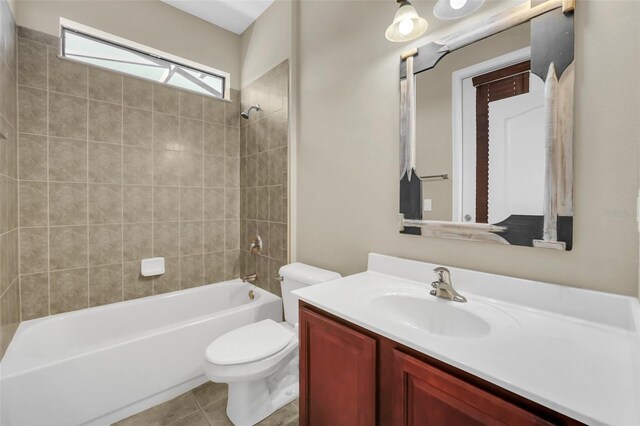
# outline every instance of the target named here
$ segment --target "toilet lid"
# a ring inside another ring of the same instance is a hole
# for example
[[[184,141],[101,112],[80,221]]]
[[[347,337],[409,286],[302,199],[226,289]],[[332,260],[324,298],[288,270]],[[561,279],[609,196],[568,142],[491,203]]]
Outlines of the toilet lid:
[[[221,336],[212,342],[206,349],[206,357],[209,362],[220,365],[242,364],[259,360],[267,357],[282,350],[292,339],[293,333],[271,319],[267,319],[248,325],[236,329]]]

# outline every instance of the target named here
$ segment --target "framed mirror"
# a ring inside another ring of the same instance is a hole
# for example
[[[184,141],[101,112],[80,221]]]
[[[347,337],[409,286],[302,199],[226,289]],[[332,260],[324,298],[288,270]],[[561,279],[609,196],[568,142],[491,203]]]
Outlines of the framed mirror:
[[[494,17],[468,30],[404,53],[401,58],[400,213],[400,232],[426,236],[464,239],[563,250],[572,250],[572,158],[574,65],[573,12],[576,4],[567,0],[548,0],[533,7],[528,2]]]

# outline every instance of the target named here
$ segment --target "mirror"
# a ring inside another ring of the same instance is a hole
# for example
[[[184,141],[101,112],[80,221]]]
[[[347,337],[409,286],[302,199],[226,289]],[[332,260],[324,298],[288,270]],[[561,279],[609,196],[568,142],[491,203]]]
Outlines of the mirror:
[[[545,146],[544,123],[544,81],[530,71],[530,24],[526,23],[458,50],[444,57],[435,68],[416,75],[416,172],[422,180],[423,219],[428,220],[474,223],[499,223],[514,215],[542,215],[544,200]]]
[[[402,53],[400,67],[400,206],[399,227],[401,233],[425,236],[462,239],[571,251],[573,214],[572,189],[574,58],[574,0],[547,0],[533,4],[527,2],[447,37]]]

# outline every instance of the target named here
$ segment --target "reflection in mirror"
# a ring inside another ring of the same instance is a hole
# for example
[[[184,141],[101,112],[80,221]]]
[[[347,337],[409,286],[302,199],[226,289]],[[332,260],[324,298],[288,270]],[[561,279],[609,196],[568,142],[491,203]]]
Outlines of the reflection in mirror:
[[[422,177],[423,219],[427,220],[497,224],[514,215],[543,215],[545,167],[544,98],[544,82],[530,71],[530,24],[526,23],[446,55],[434,68],[416,75],[416,166],[418,175]]]

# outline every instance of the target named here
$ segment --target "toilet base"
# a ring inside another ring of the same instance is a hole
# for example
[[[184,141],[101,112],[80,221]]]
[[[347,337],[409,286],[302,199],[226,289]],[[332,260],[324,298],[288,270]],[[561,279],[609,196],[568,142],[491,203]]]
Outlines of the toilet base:
[[[226,412],[228,417],[235,426],[251,426],[256,424],[299,397],[298,367],[296,358],[288,366],[271,376],[264,379],[246,382],[237,382],[229,383],[227,408]]]

